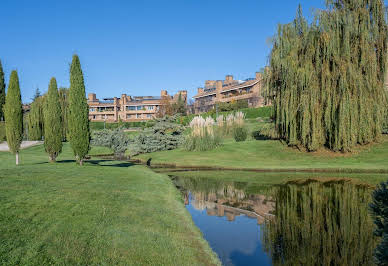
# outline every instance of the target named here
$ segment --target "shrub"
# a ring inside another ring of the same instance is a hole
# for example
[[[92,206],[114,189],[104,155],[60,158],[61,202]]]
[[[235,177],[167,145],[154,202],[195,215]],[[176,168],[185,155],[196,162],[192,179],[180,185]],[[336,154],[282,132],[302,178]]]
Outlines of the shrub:
[[[278,135],[278,134],[273,123],[267,123],[263,125],[257,130],[252,132],[252,137],[257,140],[275,140],[279,138]]]
[[[156,119],[153,126],[146,128],[137,136],[131,141],[130,146],[131,155],[136,155],[138,154],[159,151],[176,149],[182,141],[184,128],[182,125],[175,123],[177,116],[167,116],[162,118]]]
[[[233,130],[233,138],[234,138],[236,142],[241,142],[246,140],[248,135],[248,131],[247,131],[246,127],[235,127]]]
[[[113,150],[115,157],[122,157],[125,152],[128,148],[129,140],[128,136],[125,133],[122,128],[118,128],[111,130],[107,129],[99,131],[94,133],[92,140],[92,144],[96,146],[108,147],[109,148]]]

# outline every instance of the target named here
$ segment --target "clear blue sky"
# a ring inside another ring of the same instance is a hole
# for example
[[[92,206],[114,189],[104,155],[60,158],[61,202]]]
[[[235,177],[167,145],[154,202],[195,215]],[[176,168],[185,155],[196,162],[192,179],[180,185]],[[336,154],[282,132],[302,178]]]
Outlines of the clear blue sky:
[[[305,14],[310,14],[313,8],[322,8],[325,0],[275,1],[253,0],[148,0],[129,1],[109,0],[24,1],[2,0],[0,20],[0,56],[8,82],[10,72],[14,69],[18,70],[21,87],[23,102],[29,102],[38,86],[42,92],[47,91],[49,80],[52,76],[57,78],[59,86],[69,87],[69,64],[74,53],[79,54],[84,74],[87,93],[96,92],[98,98],[120,96],[122,92],[131,95],[159,95],[161,89],[167,89],[171,94],[181,89],[187,89],[191,98],[196,93],[196,87],[203,86],[205,79],[224,79],[225,74],[233,74],[236,79],[243,79],[253,77],[255,72],[266,65],[270,49],[267,39],[275,34],[278,23],[290,22],[295,16],[298,3],[301,3]]]

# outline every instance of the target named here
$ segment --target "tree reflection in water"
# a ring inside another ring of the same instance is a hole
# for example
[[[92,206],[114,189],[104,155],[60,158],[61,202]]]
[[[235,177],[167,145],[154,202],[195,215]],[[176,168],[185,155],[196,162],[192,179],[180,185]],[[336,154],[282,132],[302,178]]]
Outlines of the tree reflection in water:
[[[368,213],[368,204],[371,199],[371,189],[367,186],[351,184],[351,182],[337,181],[322,183],[313,180],[309,180],[302,184],[288,184],[275,187],[273,196],[276,202],[273,220],[267,220],[262,237],[266,251],[270,254],[274,265],[373,265],[373,250],[376,245],[376,240],[373,234],[373,223]]]

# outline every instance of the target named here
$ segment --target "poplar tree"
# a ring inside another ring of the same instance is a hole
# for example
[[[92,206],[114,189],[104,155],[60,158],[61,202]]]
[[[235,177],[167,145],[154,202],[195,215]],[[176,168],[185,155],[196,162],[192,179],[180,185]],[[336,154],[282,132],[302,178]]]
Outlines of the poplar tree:
[[[16,71],[14,70],[11,74],[7,92],[6,99],[4,107],[4,112],[6,124],[6,133],[7,141],[10,152],[16,155],[16,165],[20,164],[19,163],[19,152],[23,134],[23,119],[22,104],[18,76]]]
[[[83,161],[89,150],[90,138],[89,125],[88,112],[89,110],[85,94],[85,88],[83,74],[81,68],[79,57],[76,55],[74,55],[72,61],[70,72],[69,106],[68,115],[68,126],[70,143],[77,161],[81,166],[83,163]]]
[[[385,8],[382,0],[326,0],[326,9],[317,13],[315,20],[312,24],[308,24],[299,7],[298,14],[295,20],[291,23],[279,26],[277,35],[274,40],[273,47],[270,58],[270,71],[267,77],[270,90],[269,95],[273,96],[275,126],[281,138],[291,145],[303,146],[310,151],[314,151],[324,146],[335,151],[350,151],[358,144],[362,145],[376,141],[381,137],[386,101],[386,96],[384,92],[384,77],[386,72],[387,40],[387,25],[385,19]]]
[[[0,61],[0,121],[4,121],[4,113],[5,95],[5,87],[6,89],[5,82],[4,74],[3,70],[1,60]]]
[[[46,152],[49,154],[49,158],[50,162],[55,162],[56,158],[62,150],[62,139],[61,116],[61,110],[56,79],[53,77],[50,81],[48,92],[45,100],[44,109],[44,144]]]

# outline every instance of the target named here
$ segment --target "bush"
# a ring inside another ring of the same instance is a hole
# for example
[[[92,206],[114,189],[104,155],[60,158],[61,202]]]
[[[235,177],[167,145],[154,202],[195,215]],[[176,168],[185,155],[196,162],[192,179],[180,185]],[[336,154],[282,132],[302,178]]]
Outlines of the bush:
[[[92,145],[98,146],[107,147],[113,150],[115,157],[122,157],[125,152],[128,148],[129,140],[128,136],[125,133],[122,128],[116,128],[118,129],[111,130],[107,129],[95,132],[93,135],[92,140]]]
[[[6,139],[5,123],[6,122],[0,122],[0,142],[3,141],[7,140]]]
[[[105,128],[108,129],[115,129],[120,127],[125,129],[132,128],[141,128],[153,126],[151,121],[143,122],[145,121],[137,121],[135,122],[125,122],[105,123]],[[90,129],[93,130],[100,130],[104,129],[104,122],[90,122]]]
[[[166,115],[166,117],[155,120],[153,126],[146,128],[137,136],[131,141],[130,146],[131,155],[137,155],[143,153],[148,153],[158,151],[169,150],[176,149],[181,143],[183,138],[183,134],[184,128],[179,124],[175,123],[177,117],[175,116],[170,117]]]
[[[247,131],[246,127],[235,127],[233,130],[233,138],[234,138],[236,142],[241,142],[246,140],[248,135],[248,129]]]
[[[257,130],[252,132],[252,137],[257,140],[275,140],[279,138],[278,134],[273,123],[267,123],[263,125]]]

